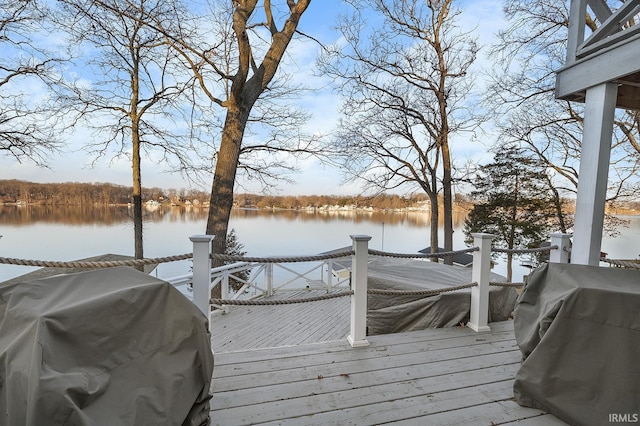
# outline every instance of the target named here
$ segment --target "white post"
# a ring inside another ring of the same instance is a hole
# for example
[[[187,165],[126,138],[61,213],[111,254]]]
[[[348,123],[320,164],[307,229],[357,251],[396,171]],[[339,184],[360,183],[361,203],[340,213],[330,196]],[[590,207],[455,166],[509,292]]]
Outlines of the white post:
[[[265,266],[265,288],[267,296],[272,296],[273,294],[273,264],[271,263],[266,263]]]
[[[355,253],[352,258],[352,270],[351,285],[353,293],[351,298],[350,333],[347,339],[352,347],[360,347],[370,345],[366,338],[367,295],[368,261],[368,242],[372,237],[365,235],[350,235],[353,242],[353,249]]]
[[[474,240],[474,245],[480,250],[473,252],[472,281],[478,284],[471,288],[471,297],[470,320],[467,324],[468,327],[477,332],[484,332],[491,331],[488,321],[489,294],[491,263],[491,246],[493,235],[484,233],[472,233]]]
[[[220,282],[221,288],[221,297],[224,301],[225,300],[229,298],[229,270],[227,269],[223,272],[223,276]],[[230,311],[230,306],[228,305],[221,305],[224,314],[228,314]]]
[[[330,258],[326,264],[327,266],[327,284],[328,292],[332,292],[333,282],[333,262]]]
[[[211,310],[210,306],[211,292],[211,242],[214,236],[208,235],[195,235],[189,237],[193,244],[193,301],[196,305],[205,315],[209,323],[211,319]]]
[[[578,188],[574,226],[574,243],[571,259],[571,263],[595,266],[599,265],[605,204],[606,198],[614,117],[617,97],[617,83],[605,83],[587,89],[586,93],[583,134],[579,172]]]
[[[568,263],[570,248],[571,250],[570,241],[571,234],[558,233],[550,234],[551,242],[551,246],[557,246],[557,249],[552,249],[549,254],[549,262],[554,263]]]
[[[220,281],[221,289],[221,297],[222,299],[226,299],[228,298],[229,290],[229,273],[228,269],[223,271],[223,273],[222,277]]]

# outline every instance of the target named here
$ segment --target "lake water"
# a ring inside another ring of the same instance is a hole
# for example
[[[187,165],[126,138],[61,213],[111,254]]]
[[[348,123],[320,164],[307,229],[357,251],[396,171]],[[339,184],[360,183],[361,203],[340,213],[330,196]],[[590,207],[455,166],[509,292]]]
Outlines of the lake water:
[[[233,210],[229,228],[234,228],[248,256],[312,255],[351,245],[350,234],[372,235],[371,248],[390,252],[415,253],[429,245],[429,218],[426,212],[359,212],[341,211],[312,213],[292,211]],[[124,207],[0,206],[0,257],[68,261],[109,253],[133,255],[133,228],[130,211]],[[156,257],[190,253],[193,249],[188,236],[204,233],[206,224],[206,210],[181,207],[170,207],[146,212],[144,228],[144,257]],[[629,223],[618,238],[604,237],[602,248],[612,258],[637,258],[640,253],[640,216],[628,216]],[[161,279],[189,272],[190,260],[159,265],[155,273]],[[37,268],[8,265],[0,265],[0,282],[29,272]],[[463,230],[464,214],[454,216],[454,249],[465,248]],[[513,280],[518,280],[529,271],[515,262]],[[498,259],[494,272],[506,275],[506,261]]]

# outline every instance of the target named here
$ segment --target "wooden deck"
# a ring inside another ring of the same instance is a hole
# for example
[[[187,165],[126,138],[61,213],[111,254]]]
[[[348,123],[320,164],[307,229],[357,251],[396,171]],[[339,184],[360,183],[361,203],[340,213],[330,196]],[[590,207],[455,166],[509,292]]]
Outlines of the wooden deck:
[[[343,297],[310,303],[258,306],[231,306],[228,314],[222,314],[221,311],[214,312],[211,323],[212,337],[212,346],[214,353],[260,348],[296,345],[346,339],[350,329],[350,297]],[[326,291],[310,290],[301,290],[297,291],[281,291],[268,299],[272,300],[310,297],[326,293]]]
[[[346,339],[273,348],[250,349],[216,353],[212,388],[211,425],[275,424],[282,425],[363,425],[388,423],[414,425],[564,425],[560,420],[539,410],[520,407],[513,399],[512,385],[521,357],[515,342],[512,322],[491,323],[492,332],[478,334],[464,327],[419,331],[369,337],[370,347],[352,349]],[[216,341],[215,327],[212,340]],[[266,323],[261,329],[270,328]]]

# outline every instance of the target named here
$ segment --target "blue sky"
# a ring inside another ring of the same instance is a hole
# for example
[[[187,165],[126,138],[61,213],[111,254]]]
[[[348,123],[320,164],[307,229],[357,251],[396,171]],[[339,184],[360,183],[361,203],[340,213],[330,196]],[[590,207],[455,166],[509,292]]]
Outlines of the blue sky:
[[[48,169],[39,168],[28,162],[19,163],[5,156],[0,156],[0,179],[17,179],[39,182],[107,182],[131,186],[131,166],[127,159],[114,160],[110,157],[103,158],[91,167],[92,157],[81,150],[82,143],[91,137],[89,131],[79,131],[70,138],[67,152],[50,155]],[[326,83],[321,77],[313,76],[313,65],[318,48],[313,42],[294,42],[290,48],[297,72],[305,78],[309,86],[317,89],[302,101],[313,115],[307,127],[308,131],[326,134],[332,130],[338,118],[339,97],[330,90],[322,89]],[[320,165],[318,161],[311,159],[299,163],[301,173],[291,176],[297,184],[282,184],[273,191],[280,194],[356,194],[361,191],[357,185],[341,185],[340,171]],[[500,0],[467,0],[457,3],[462,11],[459,21],[461,28],[473,29],[481,46],[486,46],[492,42],[494,34],[504,25]],[[343,4],[336,0],[314,0],[301,20],[300,29],[327,44],[335,42],[339,36],[331,29]],[[142,171],[143,187],[188,188],[190,183],[179,174],[165,172],[163,167],[145,162]],[[466,159],[480,160],[491,157],[486,153],[486,146],[479,142],[472,144],[453,140],[452,145],[453,155],[460,164]],[[490,66],[483,48],[475,65],[478,71]],[[257,187],[249,185],[239,191],[258,191]],[[201,189],[207,190],[211,182],[206,182]]]

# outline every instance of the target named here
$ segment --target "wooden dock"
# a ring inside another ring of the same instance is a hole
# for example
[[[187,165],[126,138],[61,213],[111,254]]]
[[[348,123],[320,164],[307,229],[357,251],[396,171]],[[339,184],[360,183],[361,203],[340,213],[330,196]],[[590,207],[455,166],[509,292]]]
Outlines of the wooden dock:
[[[513,381],[522,356],[515,342],[512,322],[491,323],[492,332],[478,334],[465,327],[435,329],[369,337],[370,347],[352,349],[345,339],[268,348],[256,348],[216,353],[212,390],[211,425],[277,424],[282,425],[368,425],[372,424],[443,425],[492,425],[515,424],[527,426],[564,425],[562,421],[539,410],[521,407],[513,399]]]

